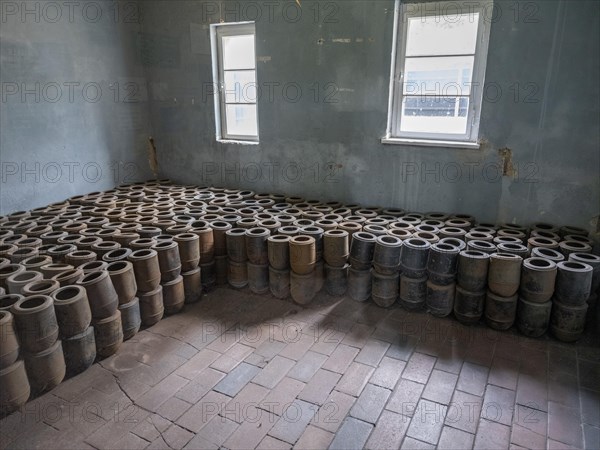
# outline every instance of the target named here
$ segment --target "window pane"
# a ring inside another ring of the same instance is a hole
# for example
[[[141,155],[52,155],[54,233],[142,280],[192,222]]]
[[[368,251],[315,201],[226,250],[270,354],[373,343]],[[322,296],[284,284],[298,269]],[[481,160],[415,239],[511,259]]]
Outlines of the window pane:
[[[257,105],[225,105],[226,111],[227,135],[257,136],[258,132],[257,127]]]
[[[249,69],[255,69],[255,58],[254,35],[239,35],[237,36],[223,36],[222,39],[223,60],[224,70]]]
[[[247,70],[245,71],[228,71],[224,73],[225,89],[225,98],[227,103],[257,103],[257,95],[256,76],[254,70]]]
[[[407,43],[406,48],[406,56],[448,55],[455,54],[474,54],[476,47],[479,13],[468,14],[418,17],[408,19]]]
[[[407,58],[405,64],[404,84],[403,93],[406,95],[417,95],[421,94],[434,95],[453,96],[470,95],[470,84],[472,80],[472,76],[474,60],[474,56],[468,56],[466,57],[439,57]]]
[[[469,100],[467,97],[450,97],[428,96],[422,96],[418,97],[404,97],[402,107],[402,115],[400,123],[401,132],[418,132],[433,133],[456,134],[465,134],[467,127]]]

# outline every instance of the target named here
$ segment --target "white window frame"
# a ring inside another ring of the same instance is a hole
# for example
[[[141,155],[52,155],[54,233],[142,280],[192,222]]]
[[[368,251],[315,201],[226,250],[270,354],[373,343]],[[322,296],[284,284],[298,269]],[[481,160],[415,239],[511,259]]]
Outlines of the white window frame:
[[[388,110],[388,118],[386,135],[381,142],[385,144],[402,144],[414,146],[436,146],[456,148],[479,148],[479,130],[489,43],[490,27],[490,16],[493,6],[493,0],[484,0],[464,2],[446,2],[442,1],[434,2],[404,1],[396,0],[395,9],[395,15]],[[466,133],[460,134],[401,132],[400,127],[401,107],[402,109],[405,57],[407,40],[408,18],[435,16],[445,11],[461,13],[479,12],[479,23],[472,78]],[[449,8],[450,4],[454,6],[462,6],[461,10]],[[415,5],[428,5],[421,8],[414,8]]]
[[[214,100],[214,104],[216,131],[216,141],[224,143],[232,143],[256,145],[259,144],[259,128],[258,97],[255,103],[257,110],[257,133],[255,136],[230,134],[227,130],[226,109],[226,95],[224,79],[223,54],[222,47],[222,37],[226,36],[245,35],[254,35],[255,51],[255,58],[256,60],[256,35],[255,22],[247,21],[249,22],[238,22],[211,24],[210,28],[213,82],[215,87]],[[255,60],[255,80],[259,77],[257,73],[258,66]]]

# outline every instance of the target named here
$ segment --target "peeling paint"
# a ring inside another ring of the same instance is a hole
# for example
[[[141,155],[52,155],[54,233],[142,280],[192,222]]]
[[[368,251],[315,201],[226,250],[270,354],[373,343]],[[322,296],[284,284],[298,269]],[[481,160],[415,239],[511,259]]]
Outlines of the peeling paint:
[[[514,166],[512,159],[512,150],[506,148],[502,148],[504,149],[497,150],[502,160],[503,170],[503,176],[506,176],[514,178],[517,176],[517,172]]]

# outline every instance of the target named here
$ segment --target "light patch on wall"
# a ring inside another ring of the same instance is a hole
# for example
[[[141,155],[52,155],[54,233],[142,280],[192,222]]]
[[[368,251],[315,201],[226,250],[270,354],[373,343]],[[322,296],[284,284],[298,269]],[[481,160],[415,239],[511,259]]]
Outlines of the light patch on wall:
[[[337,43],[341,43],[348,44],[352,42],[352,39],[348,38],[336,38],[331,40],[333,41],[331,42]]]
[[[356,37],[355,42],[360,43],[364,42],[364,39],[362,38],[357,38]]]
[[[266,63],[271,61],[272,59],[272,57],[270,56],[261,56],[257,57],[257,59],[258,62]]]
[[[190,23],[190,34],[191,52],[192,54],[207,55],[211,54],[210,42],[209,33],[209,26],[201,24]]]

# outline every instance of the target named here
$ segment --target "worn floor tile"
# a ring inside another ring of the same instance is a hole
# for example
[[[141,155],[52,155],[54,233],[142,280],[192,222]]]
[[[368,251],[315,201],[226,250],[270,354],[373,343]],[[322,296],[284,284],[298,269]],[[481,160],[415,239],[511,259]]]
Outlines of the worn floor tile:
[[[235,396],[242,388],[260,372],[260,369],[255,366],[246,363],[242,363],[234,369],[219,382],[214,388],[215,391],[222,393],[231,397]]]
[[[366,422],[375,424],[377,421],[391,393],[390,390],[371,384],[367,384],[360,396],[350,411],[350,415]]]
[[[221,372],[227,373],[237,366],[239,364],[254,351],[254,348],[236,342],[232,347],[228,349],[226,353],[222,355],[210,364],[210,367]]]
[[[312,450],[328,448],[334,436],[334,434],[311,425],[309,425],[304,432],[294,447],[294,449],[301,450]]]
[[[447,426],[444,426],[437,447],[440,450],[444,450],[467,449],[472,448],[475,436],[474,435],[458,429]]]
[[[345,372],[338,384],[337,383],[336,389],[342,392],[358,397],[374,371],[373,367],[359,363],[353,362]]]
[[[192,448],[204,448],[208,444],[218,448],[223,445],[224,441],[239,427],[239,424],[222,416],[217,415],[212,417],[202,429],[196,433],[195,437],[187,444],[187,447]]]
[[[423,398],[439,403],[447,405],[451,400],[458,377],[457,375],[437,370],[433,370],[423,392]]]
[[[516,390],[518,376],[520,364],[521,362],[499,357],[495,357],[490,370],[488,379],[488,383],[511,390]]]
[[[581,447],[583,443],[582,429],[580,421],[580,414],[578,408],[570,408],[554,402],[549,402],[548,415],[548,438],[576,447]]]
[[[173,422],[189,409],[193,405],[176,397],[171,397],[158,408],[157,413],[163,417]]]
[[[266,436],[258,445],[257,448],[264,450],[284,450],[291,449],[292,445],[286,442],[277,439],[270,436]]]
[[[488,376],[488,369],[489,368],[465,362],[460,373],[456,389],[478,396],[483,396],[484,394]]]
[[[192,438],[194,434],[176,425],[172,425],[166,432],[162,433],[162,437],[169,448],[183,448]]]
[[[444,422],[447,410],[447,406],[432,402],[428,400],[421,399],[418,404],[407,432],[407,436],[435,445],[437,444]]]
[[[156,412],[160,406],[172,396],[174,395],[189,382],[187,379],[175,374],[172,374],[142,395],[135,403],[144,409]]]
[[[298,398],[305,401],[319,405],[323,404],[340,379],[341,377],[339,374],[321,369],[320,369],[305,386],[302,391],[298,394]]]
[[[196,433],[202,429],[211,419],[222,411],[231,398],[214,391],[210,391],[197,403],[192,407],[175,422],[182,427]]]
[[[414,350],[418,342],[418,337],[404,335],[400,334],[397,339],[390,343],[390,347],[386,353],[387,356],[401,360],[408,361]]]
[[[587,424],[594,425],[592,426],[600,427],[600,393],[584,389],[580,389],[580,396],[582,416],[582,421]]]
[[[518,379],[516,395],[516,403],[534,409],[542,411],[548,411],[547,381],[545,377],[541,377],[521,372]]]
[[[350,395],[334,390],[320,408],[317,414],[313,417],[312,424],[329,432],[334,433],[338,430],[356,400],[356,398]]]
[[[511,443],[525,448],[534,449],[541,449],[545,448],[546,444],[546,435],[540,435],[528,429],[515,424],[512,426],[511,437]]]
[[[253,382],[271,389],[275,387],[286,375],[294,365],[294,361],[277,355],[253,378]]]
[[[225,373],[220,372],[211,368],[207,368],[200,372],[197,377],[190,382],[176,393],[176,397],[189,403],[194,404],[207,394],[221,379],[225,377]]]
[[[373,425],[348,416],[344,422],[331,443],[329,448],[342,450],[359,449],[363,448],[373,428]]]
[[[590,361],[582,359],[578,359],[580,386],[583,388],[600,392],[600,383],[597,381],[600,380],[600,361]]]
[[[278,419],[279,417],[264,410],[260,410],[261,414],[251,421],[245,421],[227,438],[223,445],[224,447],[232,450],[237,449],[246,449],[256,447],[268,433]]]
[[[365,345],[367,341],[374,331],[374,327],[364,324],[359,323],[355,323],[347,333],[342,341],[342,345],[343,344],[355,347],[361,349]]]
[[[236,422],[241,423],[247,420],[254,420],[262,413],[256,409],[262,408],[262,401],[270,391],[266,388],[253,383],[248,383],[243,389],[224,406],[220,410],[220,415]]]
[[[416,408],[424,388],[424,385],[409,380],[401,379],[395,388],[391,397],[385,408],[408,417],[412,417]]]
[[[401,448],[401,450],[433,450],[437,447],[435,445],[429,444],[412,438],[407,436],[403,441]]]
[[[355,361],[361,363],[377,367],[379,363],[387,351],[390,346],[389,343],[373,339],[369,339],[365,344],[355,359]]]
[[[516,404],[513,416],[513,427],[517,425],[524,428],[532,431],[539,435],[546,436],[547,434],[548,414],[545,412],[529,408],[525,406]]]
[[[314,337],[310,335],[301,334],[295,337],[287,343],[286,347],[279,352],[280,356],[291,359],[297,361],[303,357],[306,352],[307,352],[314,342]]]
[[[482,417],[490,421],[501,423],[508,426],[512,425],[512,419],[515,402],[515,393],[514,391],[502,388],[492,385],[488,385],[486,390],[482,412]]]
[[[269,432],[269,435],[293,445],[300,437],[317,412],[319,407],[313,404],[305,402],[301,400],[296,400],[289,404],[281,416]]]
[[[177,375],[190,380],[195,378],[202,371],[210,365],[221,356],[221,354],[211,350],[204,349],[178,368],[175,372]]]
[[[380,362],[377,369],[376,369],[369,382],[376,385],[389,389],[393,389],[397,383],[406,365],[406,362],[385,356]]]
[[[445,424],[457,429],[465,431],[472,434],[476,431],[480,416],[483,403],[483,399],[461,391],[455,391],[452,399],[449,405],[445,420]]]
[[[321,368],[328,370],[338,373],[343,374],[350,365],[360,350],[358,348],[349,346],[340,343],[333,352],[327,359]]]
[[[481,419],[476,434],[473,448],[476,449],[486,450],[495,449],[505,449],[509,447],[510,441],[510,427],[494,422]]]
[[[304,356],[297,361],[289,371],[288,376],[295,379],[305,382],[308,382],[327,360],[327,356],[322,354],[311,351],[308,351]]]
[[[413,353],[413,354],[408,361],[406,366],[403,372],[402,377],[406,379],[424,384],[427,383],[430,374],[435,364],[436,359],[431,356],[419,353]]]
[[[281,380],[277,386],[268,393],[261,403],[261,407],[279,416],[282,415],[285,407],[292,402],[305,386],[305,383],[286,377]]]
[[[585,424],[584,423],[583,427],[585,447],[587,449],[596,449],[600,448],[600,428]]]
[[[374,429],[369,438],[365,446],[370,449],[395,449],[399,448],[408,428],[411,419],[407,417],[387,410],[382,413],[377,422]]]

